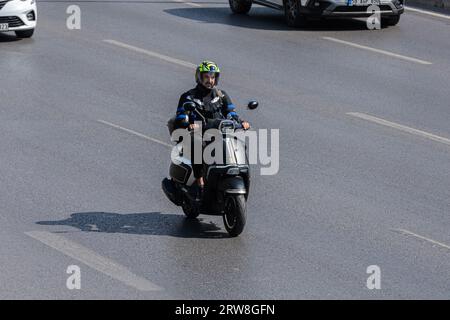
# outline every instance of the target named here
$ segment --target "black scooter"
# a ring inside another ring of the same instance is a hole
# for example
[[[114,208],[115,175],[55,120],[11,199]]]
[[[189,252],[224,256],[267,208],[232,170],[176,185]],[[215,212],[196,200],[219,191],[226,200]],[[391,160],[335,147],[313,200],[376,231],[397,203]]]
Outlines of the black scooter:
[[[204,164],[205,186],[203,199],[200,203],[193,197],[191,189],[195,183],[190,159],[183,155],[183,142],[177,142],[169,169],[169,177],[162,180],[162,188],[167,197],[177,206],[181,206],[187,218],[196,218],[199,214],[214,215],[222,215],[225,227],[230,236],[235,237],[242,233],[246,222],[246,205],[249,193],[250,181],[250,169],[247,155],[245,141],[235,138],[231,133],[243,129],[241,124],[231,119],[216,120],[213,127],[222,133],[223,158],[220,164]],[[196,113],[206,126],[207,122],[197,109],[199,106],[195,101],[184,103],[185,110]],[[257,101],[251,101],[248,105],[248,109],[255,109],[259,106]]]

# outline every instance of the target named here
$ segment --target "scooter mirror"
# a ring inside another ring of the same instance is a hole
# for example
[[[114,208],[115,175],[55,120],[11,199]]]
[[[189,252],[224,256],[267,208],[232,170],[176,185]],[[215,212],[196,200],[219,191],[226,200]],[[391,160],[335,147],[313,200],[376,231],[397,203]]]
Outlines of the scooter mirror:
[[[253,100],[252,102],[251,100],[248,104],[248,109],[252,110],[256,109],[259,105],[259,103],[257,101]]]
[[[196,104],[193,102],[186,102],[183,104],[183,108],[187,111],[194,111],[196,108]]]

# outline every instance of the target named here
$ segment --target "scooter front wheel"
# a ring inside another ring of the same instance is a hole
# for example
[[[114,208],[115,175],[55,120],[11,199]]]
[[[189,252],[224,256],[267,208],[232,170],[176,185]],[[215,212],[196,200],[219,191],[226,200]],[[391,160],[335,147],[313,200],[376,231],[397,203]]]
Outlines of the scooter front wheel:
[[[241,234],[244,228],[246,221],[246,200],[244,195],[228,195],[225,199],[225,205],[223,219],[225,227],[227,231],[231,237],[235,237]]]

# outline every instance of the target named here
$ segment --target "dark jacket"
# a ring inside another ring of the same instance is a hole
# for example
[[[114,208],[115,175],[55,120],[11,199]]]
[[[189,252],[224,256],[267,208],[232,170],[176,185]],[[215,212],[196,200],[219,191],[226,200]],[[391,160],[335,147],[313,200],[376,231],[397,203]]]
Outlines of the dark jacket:
[[[196,87],[186,92],[181,95],[176,113],[175,124],[176,128],[184,128],[195,121],[199,121],[202,119],[197,119],[196,114],[186,111],[183,106],[184,103],[190,101],[195,101],[201,106],[198,110],[207,120],[232,118],[240,122],[241,121],[235,110],[235,106],[226,92],[222,90],[216,89],[209,90],[198,84]]]

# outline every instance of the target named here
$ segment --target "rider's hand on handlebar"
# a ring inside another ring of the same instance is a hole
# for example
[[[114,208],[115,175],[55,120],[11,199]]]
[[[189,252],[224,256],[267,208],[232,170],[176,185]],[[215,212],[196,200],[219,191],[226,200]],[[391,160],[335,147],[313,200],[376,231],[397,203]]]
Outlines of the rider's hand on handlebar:
[[[195,124],[190,124],[188,128],[191,132],[192,131],[199,129],[199,125],[194,123]]]
[[[250,124],[246,121],[243,121],[242,124],[242,126],[244,130],[248,130],[250,128]]]

